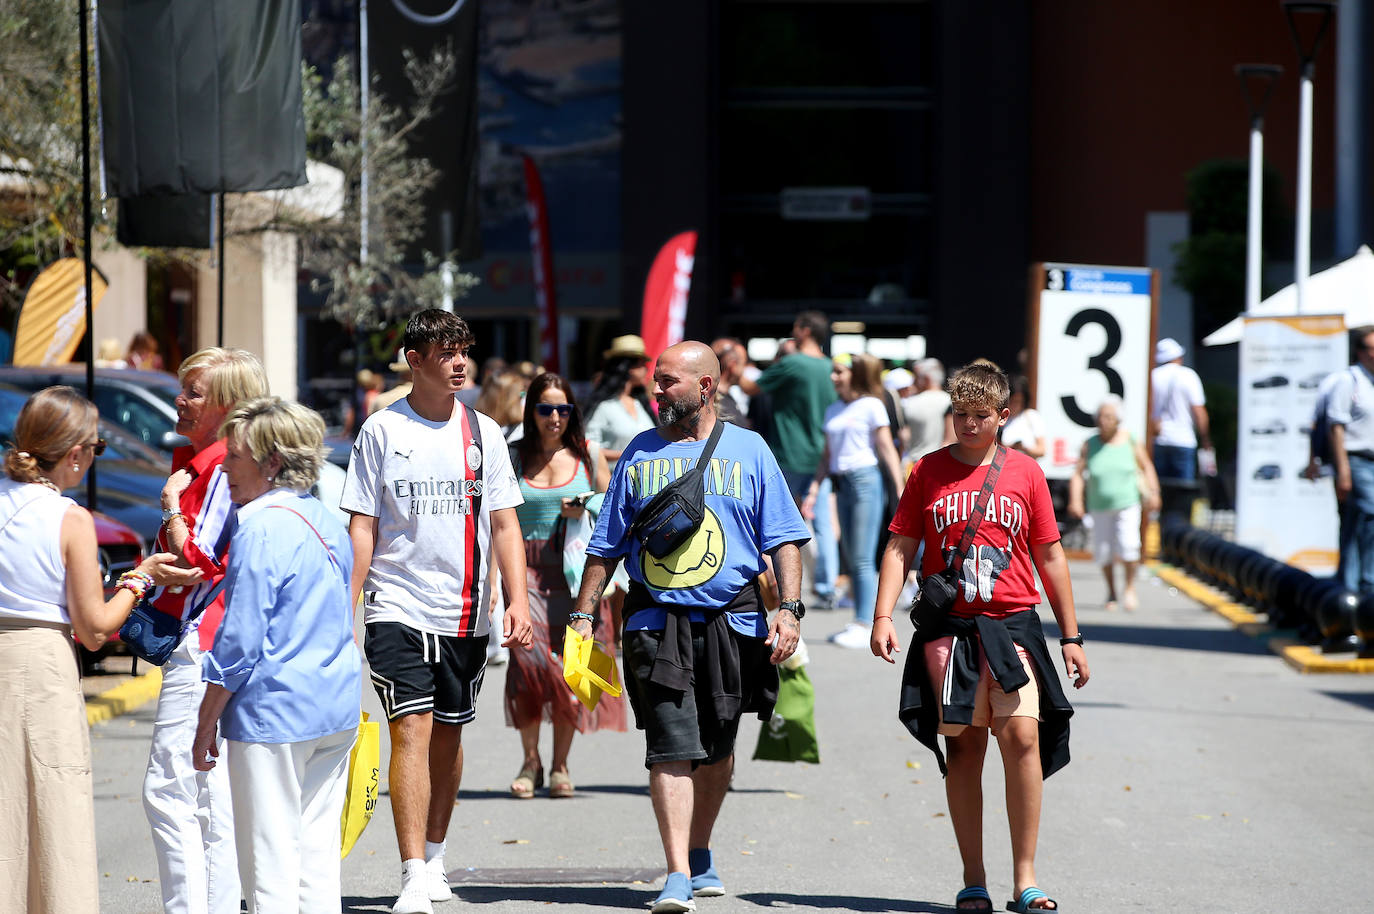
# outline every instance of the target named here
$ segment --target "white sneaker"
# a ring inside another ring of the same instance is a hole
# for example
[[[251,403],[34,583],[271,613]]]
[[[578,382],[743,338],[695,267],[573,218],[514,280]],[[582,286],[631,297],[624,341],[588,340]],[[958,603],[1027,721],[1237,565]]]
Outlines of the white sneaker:
[[[418,877],[403,881],[401,892],[391,909],[392,914],[433,914],[433,908],[429,893],[429,881],[425,872]]]
[[[437,857],[432,860],[427,861],[425,865],[429,898],[433,902],[441,902],[450,900],[453,896],[451,888],[446,876],[442,857]]]
[[[850,622],[844,629],[830,637],[830,642],[839,646],[850,649],[861,649],[870,647],[871,632],[869,627],[859,623]]]

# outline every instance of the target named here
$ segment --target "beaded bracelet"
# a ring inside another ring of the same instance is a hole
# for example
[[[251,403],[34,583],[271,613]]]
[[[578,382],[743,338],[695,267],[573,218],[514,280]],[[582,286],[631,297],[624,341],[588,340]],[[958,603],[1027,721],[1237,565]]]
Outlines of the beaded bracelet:
[[[148,591],[155,586],[153,579],[148,574],[134,570],[123,573],[116,582],[116,589],[125,589],[131,592],[137,602],[142,600]]]
[[[586,620],[594,626],[597,620],[595,616],[589,613],[577,612],[569,612],[569,618],[570,622],[581,620]]]

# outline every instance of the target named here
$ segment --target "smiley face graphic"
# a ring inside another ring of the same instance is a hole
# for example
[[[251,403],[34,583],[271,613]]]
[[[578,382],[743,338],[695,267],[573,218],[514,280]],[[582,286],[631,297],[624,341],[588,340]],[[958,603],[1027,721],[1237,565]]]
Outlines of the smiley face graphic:
[[[717,516],[707,507],[700,527],[681,547],[663,558],[656,558],[646,550],[641,552],[640,559],[644,582],[650,587],[659,590],[680,589],[700,586],[713,578],[723,565],[725,556],[725,543],[723,529]]]

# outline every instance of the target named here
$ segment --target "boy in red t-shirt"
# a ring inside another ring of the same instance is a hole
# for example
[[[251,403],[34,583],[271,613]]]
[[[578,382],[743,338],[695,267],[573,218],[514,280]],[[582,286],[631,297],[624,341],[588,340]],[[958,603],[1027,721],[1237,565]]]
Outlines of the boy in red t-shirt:
[[[899,716],[915,736],[935,752],[946,779],[947,799],[964,870],[956,905],[958,911],[992,912],[982,854],[982,770],[989,730],[997,740],[1003,760],[1013,860],[1014,899],[1007,904],[1010,911],[1052,911],[1059,906],[1036,886],[1034,863],[1044,778],[1068,762],[1068,718],[1073,712],[1063,694],[1034,607],[1039,601],[1032,566],[1038,571],[1060,629],[1064,668],[1079,689],[1088,681],[1089,671],[1076,620],[1069,573],[1043,472],[1033,459],[1003,448],[1003,465],[968,551],[956,565],[957,597],[942,625],[917,633],[923,643],[907,657]],[[891,616],[919,543],[924,541],[923,578],[942,571],[957,548],[999,447],[996,434],[1009,418],[1007,376],[992,363],[980,360],[956,372],[950,380],[955,444],[925,456],[913,469],[890,527],[892,535],[882,557],[871,650],[889,663],[901,649]],[[937,734],[945,736],[948,766],[939,748]]]

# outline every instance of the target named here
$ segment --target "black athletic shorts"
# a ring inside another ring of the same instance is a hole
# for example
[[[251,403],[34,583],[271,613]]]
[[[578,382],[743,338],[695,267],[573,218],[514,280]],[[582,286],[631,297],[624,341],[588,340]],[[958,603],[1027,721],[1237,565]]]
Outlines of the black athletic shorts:
[[[467,724],[475,718],[475,704],[484,676],[489,636],[444,636],[423,632],[398,622],[374,622],[366,625],[364,648],[372,681],[389,720],[412,714],[433,713],[435,722],[453,725]]]
[[[652,669],[664,631],[637,630],[624,632],[622,646],[625,672],[637,725],[646,735],[646,768],[659,763],[674,761],[692,761],[694,769],[698,764],[713,764],[728,758],[734,751],[741,713],[725,721],[717,717],[714,701],[702,678],[695,681],[695,688],[680,693],[651,682]],[[757,677],[766,673],[759,665],[768,666],[768,652],[760,649],[760,640],[732,631],[732,635],[740,644],[740,675],[746,694],[750,692]],[[692,622],[694,658],[705,656],[705,625]]]

